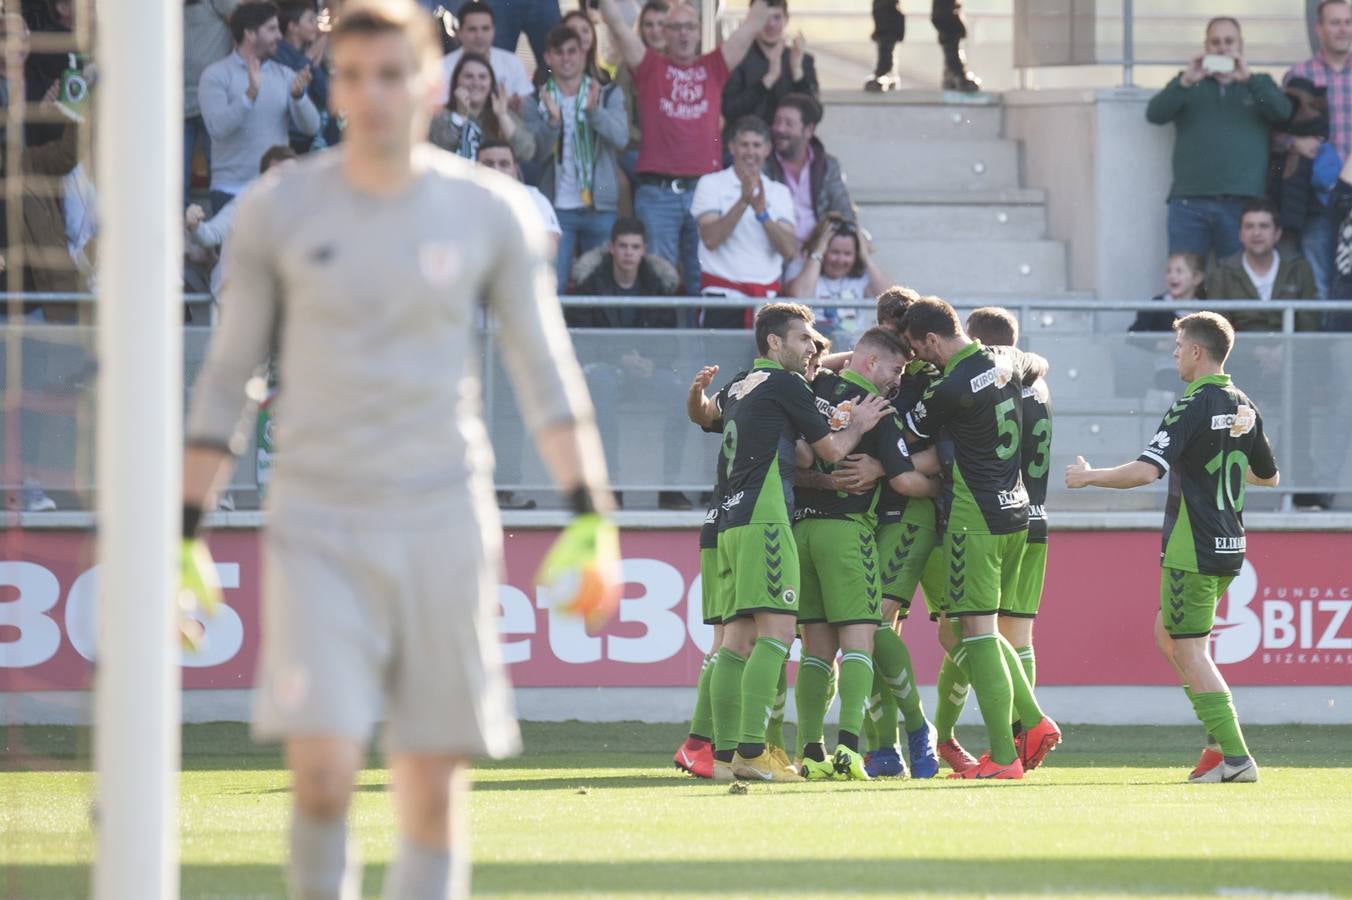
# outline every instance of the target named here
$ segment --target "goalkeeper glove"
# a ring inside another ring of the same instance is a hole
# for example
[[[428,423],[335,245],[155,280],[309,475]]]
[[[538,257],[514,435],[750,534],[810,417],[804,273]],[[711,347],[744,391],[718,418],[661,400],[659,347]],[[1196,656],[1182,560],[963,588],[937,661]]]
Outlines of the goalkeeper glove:
[[[537,583],[563,596],[555,606],[566,613],[582,616],[588,628],[594,630],[605,624],[614,614],[621,596],[619,536],[616,525],[595,512],[581,514],[563,530],[546,556],[537,575]]]
[[[208,615],[213,614],[222,601],[222,592],[215,565],[205,541],[199,538],[184,538],[181,545],[180,566],[180,584],[178,595],[180,637],[185,650],[196,651],[200,646],[205,633],[204,626],[191,614],[199,612]]]

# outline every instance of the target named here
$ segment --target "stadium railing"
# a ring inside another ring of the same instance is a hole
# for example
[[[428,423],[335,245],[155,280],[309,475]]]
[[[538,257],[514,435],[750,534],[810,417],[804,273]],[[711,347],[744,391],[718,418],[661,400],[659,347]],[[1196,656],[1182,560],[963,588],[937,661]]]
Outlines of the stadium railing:
[[[1048,357],[1055,415],[1049,503],[1062,511],[1141,512],[1163,508],[1163,484],[1139,492],[1065,491],[1060,475],[1079,453],[1098,465],[1134,458],[1151,439],[1165,410],[1181,389],[1171,358],[1173,334],[1127,332],[1134,310],[1164,310],[1158,302],[1000,300],[1021,318],[1023,346]],[[615,486],[626,492],[684,491],[694,503],[709,488],[719,441],[690,426],[683,411],[690,379],[702,364],[720,365],[716,388],[755,356],[751,333],[741,330],[573,329],[573,339],[593,395]],[[1240,334],[1228,368],[1260,409],[1284,474],[1280,489],[1249,492],[1247,508],[1259,511],[1289,509],[1295,493],[1352,494],[1352,442],[1347,441],[1347,423],[1352,420],[1352,332],[1295,332],[1296,312],[1352,313],[1352,302],[1206,302],[1207,309],[1281,311],[1282,332]],[[95,358],[93,327],[24,322],[0,325],[0,381],[5,411],[0,418],[0,464],[6,498],[17,495],[25,482],[39,485],[63,511],[92,509]],[[523,429],[495,342],[484,340],[484,410],[496,453],[498,487],[522,492],[549,491],[549,481]],[[700,308],[745,308],[746,302],[716,298],[568,298],[566,306],[674,309],[688,319]],[[240,509],[257,505],[256,448],[251,444],[236,470],[230,489]],[[184,374],[190,385],[202,363],[212,327],[188,324],[184,332]],[[837,327],[831,335],[841,350],[873,320],[873,303],[847,300],[834,308],[857,311],[856,324]],[[976,298],[957,304],[961,311],[985,304]],[[207,303],[206,298],[191,294],[184,302]]]

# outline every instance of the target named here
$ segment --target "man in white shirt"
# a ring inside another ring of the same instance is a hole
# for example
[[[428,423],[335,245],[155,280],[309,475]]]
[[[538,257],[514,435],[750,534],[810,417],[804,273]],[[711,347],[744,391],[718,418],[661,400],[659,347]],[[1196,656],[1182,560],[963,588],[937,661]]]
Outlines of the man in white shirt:
[[[732,134],[733,166],[700,178],[695,190],[691,209],[700,233],[699,259],[701,272],[700,293],[707,296],[774,298],[780,291],[779,279],[785,262],[797,254],[794,204],[787,186],[762,176],[762,169],[773,144],[766,124],[754,117],[745,117],[737,121]],[[705,309],[700,325],[711,328],[750,328],[754,318],[754,308],[744,309]]]
[[[512,52],[492,45],[496,34],[495,15],[491,6],[481,0],[472,0],[462,6],[459,13],[459,28],[456,33],[462,47],[443,57],[440,101],[443,105],[448,101],[450,80],[456,65],[466,51],[488,57],[497,83],[504,88],[510,98],[530,96],[533,92],[533,86],[519,58]]]
[[[510,144],[503,141],[486,141],[478,149],[476,160],[479,164],[503,173],[522,183],[522,173]],[[523,184],[540,216],[541,222],[548,237],[552,251],[556,254],[562,231],[555,211],[548,199],[536,187]]]

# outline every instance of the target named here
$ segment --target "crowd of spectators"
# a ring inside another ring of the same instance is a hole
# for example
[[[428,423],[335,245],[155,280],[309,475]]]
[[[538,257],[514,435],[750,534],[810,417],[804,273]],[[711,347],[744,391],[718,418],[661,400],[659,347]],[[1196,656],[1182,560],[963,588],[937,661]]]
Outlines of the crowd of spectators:
[[[549,221],[558,234],[556,271],[559,293],[587,290],[573,275],[576,261],[611,243],[614,223],[629,216],[643,224],[646,251],[676,275],[671,294],[719,296],[756,302],[792,293],[806,300],[861,300],[870,286],[888,279],[872,260],[838,161],[815,135],[823,115],[814,60],[801,33],[791,30],[788,0],[753,0],[741,25],[714,49],[701,48],[700,12],[680,0],[596,0],[564,13],[556,0],[419,0],[441,15],[448,28],[439,102],[427,139],[470,160],[491,146],[490,158],[510,153],[513,170],[547,199]],[[191,234],[196,285],[209,284],[216,261],[202,239],[219,213],[258,172],[264,152],[284,143],[301,155],[341,142],[341,121],[327,109],[328,77],[324,20],[337,12],[310,0],[189,0],[185,5],[185,185],[199,205]],[[679,326],[745,328],[753,309],[721,306],[676,315]],[[533,74],[514,48],[524,27],[535,59]],[[822,320],[844,327],[851,319],[823,305]]]
[[[1347,0],[1322,0],[1316,8],[1314,29],[1318,50],[1313,57],[1288,68],[1280,85],[1269,75],[1252,71],[1245,59],[1242,26],[1234,17],[1217,17],[1207,24],[1202,51],[1148,103],[1146,115],[1150,123],[1175,126],[1171,185],[1167,208],[1170,292],[1155,299],[1270,300],[1352,299],[1352,256],[1339,254],[1339,245],[1352,246],[1339,203],[1352,189],[1352,64],[1352,4]],[[1280,317],[1237,313],[1232,317],[1237,330],[1265,330]],[[1342,316],[1297,315],[1297,330],[1314,330],[1341,322]],[[1160,326],[1165,318],[1145,311],[1132,327],[1139,331]],[[1173,293],[1199,276],[1201,281],[1185,299]]]
[[[1347,0],[1320,0],[1313,14],[1317,52],[1286,70],[1280,85],[1268,75],[1252,71],[1245,58],[1242,25],[1233,17],[1217,17],[1207,24],[1202,51],[1149,102],[1146,115],[1151,123],[1176,126],[1167,213],[1168,258],[1165,292],[1155,298],[1163,308],[1140,311],[1131,327],[1134,332],[1166,332],[1176,313],[1205,306],[1225,312],[1237,331],[1272,332],[1284,329],[1281,311],[1225,310],[1225,301],[1352,300],[1352,56],[1352,4]],[[1343,365],[1322,343],[1295,354],[1282,340],[1250,344],[1233,364],[1256,374],[1255,398],[1275,403],[1282,399],[1271,391],[1287,371],[1309,388],[1305,404],[1335,419],[1327,374]],[[1306,308],[1293,315],[1296,332],[1352,331],[1352,315]],[[1332,501],[1328,494],[1296,493],[1296,507],[1325,508]],[[1303,448],[1317,439],[1312,432],[1297,443]],[[1321,481],[1308,464],[1298,468]],[[1325,471],[1322,481],[1335,480]]]

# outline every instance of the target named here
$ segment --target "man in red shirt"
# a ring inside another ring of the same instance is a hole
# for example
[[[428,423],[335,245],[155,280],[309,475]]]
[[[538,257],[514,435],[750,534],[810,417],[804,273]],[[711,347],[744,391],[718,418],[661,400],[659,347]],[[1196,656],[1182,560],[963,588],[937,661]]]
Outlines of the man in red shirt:
[[[637,166],[638,182],[634,210],[647,229],[651,251],[679,266],[686,294],[699,294],[698,228],[689,211],[699,177],[722,170],[723,150],[720,133],[721,95],[732,70],[741,62],[770,13],[764,0],[753,0],[741,25],[716,49],[700,55],[699,13],[682,1],[672,4],[664,27],[667,39],[665,55],[646,48],[635,30],[627,27],[614,0],[600,0],[600,12],[634,77],[642,136]]]

